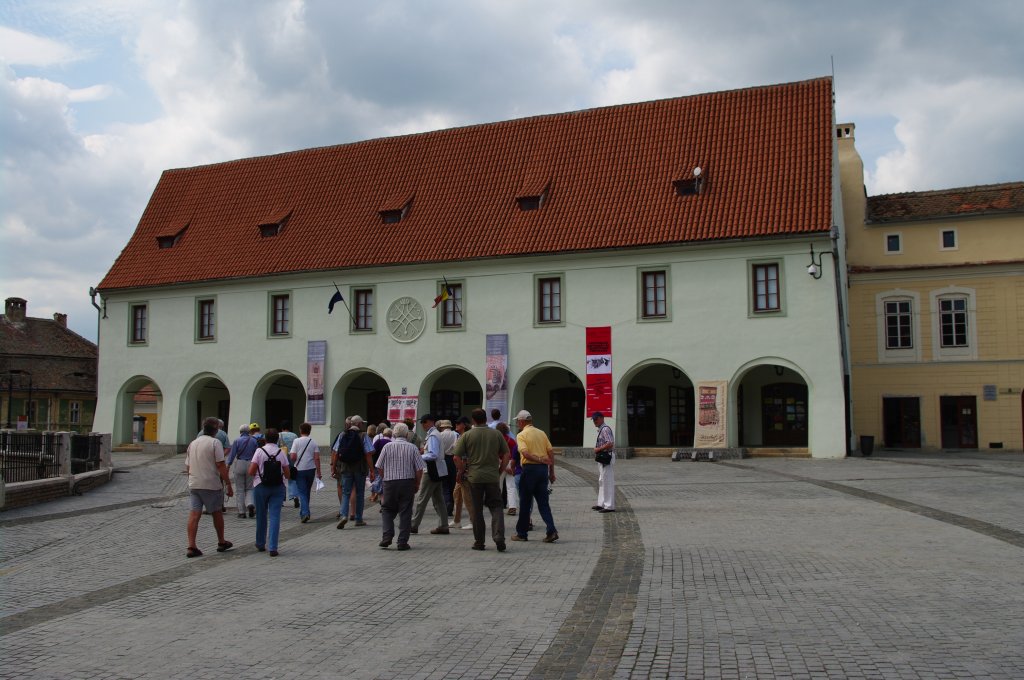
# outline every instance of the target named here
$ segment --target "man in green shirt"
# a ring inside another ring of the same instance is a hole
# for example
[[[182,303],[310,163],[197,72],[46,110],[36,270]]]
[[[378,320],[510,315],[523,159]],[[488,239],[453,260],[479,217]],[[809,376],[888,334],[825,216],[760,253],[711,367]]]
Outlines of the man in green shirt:
[[[491,510],[492,524],[492,537],[499,552],[505,550],[503,502],[499,482],[501,469],[508,465],[509,449],[503,435],[486,424],[487,413],[482,409],[472,411],[473,427],[459,438],[454,449],[454,458],[461,477],[464,472],[468,477],[471,489],[474,541],[473,550],[484,550],[486,530],[482,509],[485,505]]]

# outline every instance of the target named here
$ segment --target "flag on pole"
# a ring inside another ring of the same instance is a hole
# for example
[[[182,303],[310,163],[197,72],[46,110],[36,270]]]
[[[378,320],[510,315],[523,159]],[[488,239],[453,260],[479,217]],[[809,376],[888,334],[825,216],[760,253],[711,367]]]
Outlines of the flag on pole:
[[[339,302],[343,302],[344,299],[340,290],[336,290],[329,303],[328,312],[330,315],[333,311],[335,305]]]
[[[441,294],[434,299],[434,303],[432,308],[436,308],[440,304],[454,296],[450,287],[445,280],[443,289]]]

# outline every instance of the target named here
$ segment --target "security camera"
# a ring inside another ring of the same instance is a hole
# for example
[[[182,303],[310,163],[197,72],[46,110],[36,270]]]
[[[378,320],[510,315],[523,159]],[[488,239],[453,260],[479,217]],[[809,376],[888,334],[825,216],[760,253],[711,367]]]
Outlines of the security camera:
[[[819,274],[820,270],[817,264],[811,263],[807,268],[807,273],[811,276],[816,278]]]

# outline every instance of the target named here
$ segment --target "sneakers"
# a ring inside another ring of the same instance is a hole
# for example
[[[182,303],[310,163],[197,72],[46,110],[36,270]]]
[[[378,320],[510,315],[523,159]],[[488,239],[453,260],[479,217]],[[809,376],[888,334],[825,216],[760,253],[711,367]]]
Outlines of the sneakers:
[[[448,534],[450,533],[449,529],[445,528],[435,528],[430,531],[431,534],[439,535],[444,534]]]
[[[343,516],[337,525],[337,529],[340,529],[338,530],[344,529],[344,528],[348,521],[348,518]]]
[[[557,532],[546,535],[542,542],[549,543],[553,543],[559,539],[559,536]]]
[[[507,511],[507,515],[512,516],[518,515],[517,514],[517,508],[512,507],[514,508],[509,508]]]
[[[307,523],[310,519],[311,518],[307,515],[301,517],[301,522],[303,523]]]
[[[450,519],[448,522],[448,526],[451,527],[457,527],[459,526],[454,519]]]
[[[513,541],[519,542],[523,542],[528,541],[528,537],[525,537],[517,535],[513,535],[510,540]]]
[[[461,527],[460,528],[464,530],[472,530],[473,527],[471,523],[463,523]]]

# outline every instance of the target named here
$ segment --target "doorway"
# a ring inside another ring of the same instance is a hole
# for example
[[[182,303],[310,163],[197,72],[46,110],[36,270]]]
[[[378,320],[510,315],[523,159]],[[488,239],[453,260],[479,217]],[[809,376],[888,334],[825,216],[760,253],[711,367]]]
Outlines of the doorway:
[[[940,398],[941,444],[943,449],[976,449],[978,445],[976,396],[944,396]]]
[[[920,401],[919,397],[883,397],[883,445],[887,448],[921,448],[921,442]]]
[[[629,433],[629,442],[631,446],[655,446],[657,438],[657,414],[656,391],[654,387],[640,386],[631,386],[627,391],[626,397],[627,407],[627,425]]]
[[[579,446],[583,438],[583,425],[585,420],[584,405],[586,394],[582,387],[568,387],[551,390],[550,395],[550,440],[553,446]]]
[[[806,384],[788,383],[774,383],[762,387],[762,441],[765,446],[794,447],[806,447],[808,443],[808,421],[807,408],[808,390]]]

